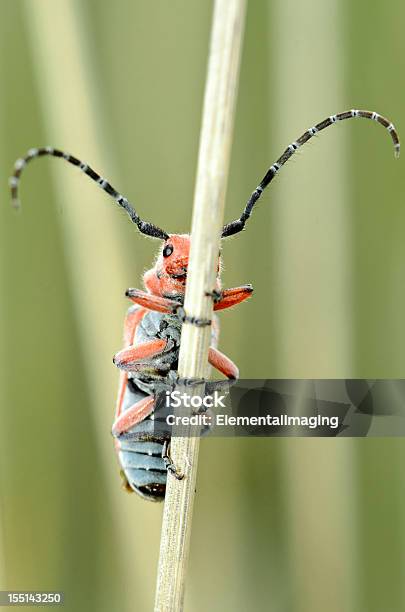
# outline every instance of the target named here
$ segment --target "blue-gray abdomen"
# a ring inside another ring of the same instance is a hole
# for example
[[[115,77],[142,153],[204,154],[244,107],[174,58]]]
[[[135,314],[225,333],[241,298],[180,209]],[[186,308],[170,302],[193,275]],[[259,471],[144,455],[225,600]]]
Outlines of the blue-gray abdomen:
[[[154,422],[155,412],[152,415],[133,427],[129,431],[118,438],[118,456],[124,476],[130,488],[145,498],[155,502],[164,499],[166,485],[167,471],[162,456],[163,443],[170,439],[170,432],[161,432],[157,435],[154,430]],[[170,372],[176,372],[179,351],[181,322],[174,316],[152,311],[145,314],[136,331],[135,344],[140,344],[156,338],[167,339],[167,346],[163,353],[145,363],[145,367],[139,372],[130,373],[122,405],[122,412],[126,411],[137,402],[161,389],[166,382]]]

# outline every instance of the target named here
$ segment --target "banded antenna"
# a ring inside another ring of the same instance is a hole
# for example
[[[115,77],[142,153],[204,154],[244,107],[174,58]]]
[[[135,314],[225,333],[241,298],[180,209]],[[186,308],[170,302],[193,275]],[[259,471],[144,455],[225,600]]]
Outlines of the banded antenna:
[[[13,175],[9,178],[9,184],[11,189],[12,203],[15,208],[20,208],[20,203],[18,193],[19,184],[22,171],[29,162],[36,158],[44,156],[50,156],[64,159],[69,163],[77,167],[88,176],[104,191],[115,200],[118,205],[125,210],[133,223],[136,224],[140,232],[146,235],[163,240],[166,240],[169,236],[165,231],[150,223],[142,220],[126,198],[113,188],[109,182],[102,177],[89,166],[73,156],[51,147],[30,149],[23,158],[18,159],[15,163]]]
[[[254,206],[261,196],[264,190],[270,183],[282,167],[298,149],[313,137],[317,133],[335,123],[344,120],[359,117],[373,120],[384,126],[390,134],[394,145],[395,156],[399,158],[400,148],[400,144],[398,135],[393,124],[387,119],[377,113],[365,110],[351,110],[328,117],[305,132],[295,142],[291,143],[277,160],[270,168],[262,180],[251,195],[239,219],[233,221],[223,227],[222,237],[227,237],[237,233],[243,230],[247,221],[250,217]]]

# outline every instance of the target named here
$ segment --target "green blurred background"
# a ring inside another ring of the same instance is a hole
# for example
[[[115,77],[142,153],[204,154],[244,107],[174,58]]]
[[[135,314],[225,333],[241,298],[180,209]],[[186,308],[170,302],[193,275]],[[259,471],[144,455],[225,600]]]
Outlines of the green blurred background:
[[[6,183],[15,159],[29,148],[48,144],[65,149],[89,162],[135,203],[141,215],[172,232],[189,231],[212,4],[208,1],[2,0],[0,7],[0,176],[1,320],[0,541],[0,589],[63,589],[68,611],[152,610],[162,508],[122,492],[110,434],[118,378],[110,358],[121,346],[121,326],[127,306],[124,289],[141,286],[141,275],[151,264],[158,243],[140,236],[117,208],[78,172],[56,160],[34,162],[22,180],[23,213],[11,211]],[[244,234],[224,243],[224,286],[253,282],[254,298],[222,316],[221,348],[239,364],[242,378],[301,377],[405,377],[404,273],[404,174],[401,161],[394,161],[390,138],[381,127],[361,120],[335,126],[308,145],[284,170],[259,205]],[[296,439],[217,439],[202,441],[186,601],[187,611],[399,612],[405,609],[405,508],[403,439],[324,440]],[[288,143],[325,116],[351,108],[369,108],[389,117],[404,135],[405,5],[399,0],[390,3],[340,0],[256,0],[249,2],[225,220],[238,216],[251,190]]]

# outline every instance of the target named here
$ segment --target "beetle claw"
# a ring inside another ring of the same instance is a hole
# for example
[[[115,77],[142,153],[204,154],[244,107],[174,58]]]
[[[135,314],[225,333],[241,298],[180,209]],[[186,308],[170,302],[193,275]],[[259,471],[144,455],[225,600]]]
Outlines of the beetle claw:
[[[212,298],[214,303],[218,303],[222,298],[222,291],[215,289],[212,291],[206,291],[205,294],[207,297],[211,297]]]
[[[166,470],[172,474],[177,480],[181,480],[185,478],[185,474],[178,471],[170,456],[169,452],[170,442],[166,440],[164,443],[162,450],[162,458],[165,464]]]

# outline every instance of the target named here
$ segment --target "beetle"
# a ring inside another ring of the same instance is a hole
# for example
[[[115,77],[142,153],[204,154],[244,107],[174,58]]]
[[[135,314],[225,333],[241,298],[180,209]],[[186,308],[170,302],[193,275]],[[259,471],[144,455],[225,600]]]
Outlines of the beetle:
[[[208,357],[209,363],[230,380],[238,379],[238,367],[216,348],[219,326],[214,314],[212,322],[198,319],[183,310],[190,249],[190,236],[186,234],[170,234],[150,222],[142,220],[127,198],[121,195],[110,183],[77,157],[51,147],[29,149],[27,154],[15,162],[14,172],[9,181],[13,205],[19,207],[18,190],[21,173],[27,163],[38,157],[49,156],[60,158],[77,167],[89,177],[123,209],[141,233],[163,241],[154,266],[143,277],[145,290],[128,289],[126,295],[133,303],[126,315],[124,325],[124,346],[114,357],[113,362],[120,371],[119,389],[112,431],[126,489],[132,491],[153,502],[164,499],[168,472],[181,479],[169,457],[170,430],[156,435],[153,425],[154,418],[158,410],[156,403],[157,394],[169,381],[176,381],[182,324],[187,323],[200,326],[211,325],[211,344]],[[222,227],[222,239],[242,232],[257,201],[281,168],[297,150],[319,132],[337,122],[358,117],[377,121],[390,133],[397,158],[400,151],[399,138],[394,126],[389,120],[375,112],[364,110],[349,110],[326,118],[307,130],[286,148],[252,193],[240,217]],[[215,288],[207,288],[207,294],[213,298],[213,311],[219,311],[231,307],[250,297],[253,288],[248,284],[230,289],[220,289],[221,258],[219,254]]]

